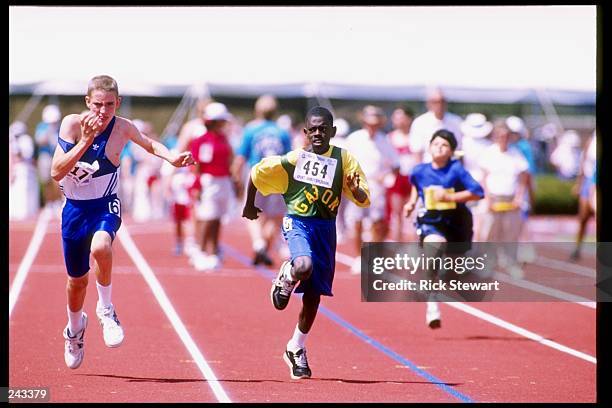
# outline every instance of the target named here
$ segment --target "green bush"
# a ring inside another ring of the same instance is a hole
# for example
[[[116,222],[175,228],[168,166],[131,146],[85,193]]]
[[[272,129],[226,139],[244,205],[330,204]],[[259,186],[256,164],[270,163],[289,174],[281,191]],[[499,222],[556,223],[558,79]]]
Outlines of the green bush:
[[[571,192],[574,181],[560,179],[556,175],[546,174],[535,176],[534,191],[535,189],[535,200],[533,213],[545,215],[558,214],[569,214],[573,215],[577,213],[578,207],[578,197]]]

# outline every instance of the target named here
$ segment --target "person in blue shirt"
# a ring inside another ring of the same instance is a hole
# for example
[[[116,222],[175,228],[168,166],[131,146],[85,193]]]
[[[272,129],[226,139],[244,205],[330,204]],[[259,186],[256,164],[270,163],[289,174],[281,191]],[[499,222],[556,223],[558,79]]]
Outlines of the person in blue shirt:
[[[256,118],[245,126],[242,140],[236,154],[232,169],[235,180],[248,180],[248,174],[244,173],[245,164],[249,170],[265,157],[280,156],[287,153],[291,150],[291,138],[288,132],[279,126],[274,120],[278,110],[278,101],[273,95],[262,95],[256,100],[254,112]],[[263,264],[270,266],[274,263],[269,255],[278,234],[286,208],[281,196],[277,195],[264,196],[257,191],[255,200],[257,206],[263,210],[263,214],[254,222],[248,224],[254,254],[253,265]],[[247,181],[245,187],[249,185]]]
[[[457,141],[453,133],[442,128],[434,133],[430,141],[429,151],[432,157],[432,162],[416,165],[410,177],[412,188],[411,195],[404,207],[405,216],[409,217],[419,200],[422,204],[418,211],[416,219],[417,234],[421,243],[435,243],[428,248],[437,248],[441,251],[456,254],[464,253],[470,249],[473,235],[473,224],[472,215],[465,202],[483,199],[484,191],[482,187],[465,169],[459,160],[451,159],[457,146]],[[426,321],[431,329],[440,328],[440,312],[436,301],[431,296],[427,306]],[[446,242],[455,243],[446,250]]]

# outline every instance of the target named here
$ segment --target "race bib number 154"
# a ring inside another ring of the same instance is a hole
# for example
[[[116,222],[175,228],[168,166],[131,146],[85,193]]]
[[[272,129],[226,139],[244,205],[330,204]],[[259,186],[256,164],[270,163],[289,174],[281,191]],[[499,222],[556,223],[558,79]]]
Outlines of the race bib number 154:
[[[337,159],[331,157],[327,157],[304,151],[298,153],[298,157],[293,177],[295,180],[328,188],[331,188],[333,181],[337,164]]]

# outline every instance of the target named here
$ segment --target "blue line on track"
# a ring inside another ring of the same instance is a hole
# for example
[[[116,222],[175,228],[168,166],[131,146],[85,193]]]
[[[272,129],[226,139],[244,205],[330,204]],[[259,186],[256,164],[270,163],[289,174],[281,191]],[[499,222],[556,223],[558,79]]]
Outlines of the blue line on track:
[[[409,360],[365,334],[350,323],[323,306],[319,306],[319,311],[330,319],[356,336],[363,341],[400,363],[407,367],[417,374],[438,387],[447,393],[464,402],[469,403],[475,402],[470,397],[455,390],[444,382],[436,377],[421,369],[415,364]],[[222,245],[223,250],[243,264],[248,266],[252,266],[251,260],[241,253],[232,247],[227,245]],[[261,275],[266,278],[273,279],[276,277],[276,273],[265,267],[261,266],[257,266],[253,268]]]

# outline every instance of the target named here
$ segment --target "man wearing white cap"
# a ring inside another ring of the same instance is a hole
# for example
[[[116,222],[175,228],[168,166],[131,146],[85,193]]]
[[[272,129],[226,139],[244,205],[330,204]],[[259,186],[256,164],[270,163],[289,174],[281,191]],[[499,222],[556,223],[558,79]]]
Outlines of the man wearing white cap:
[[[526,242],[530,240],[527,224],[528,218],[535,201],[535,196],[533,176],[537,170],[533,149],[528,139],[529,133],[526,124],[520,117],[514,116],[509,116],[505,121],[506,125],[510,131],[510,148],[514,148],[518,150],[528,163],[528,170],[526,174],[526,186],[527,190],[524,196],[522,205],[520,209],[521,219],[519,241],[523,242],[518,248],[517,257],[518,261],[524,263],[532,263],[536,258],[535,248],[530,244]]]
[[[478,183],[483,184],[484,172],[479,163],[485,151],[491,144],[490,136],[493,126],[482,113],[472,113],[467,115],[460,127],[464,136],[463,141],[463,164],[465,168]],[[474,221],[475,241],[481,240],[480,233],[481,223],[483,214],[487,212],[485,199],[474,202],[467,203],[468,207],[471,207]]]
[[[462,133],[460,127],[462,120],[460,116],[447,111],[447,101],[442,91],[438,87],[427,91],[426,104],[427,112],[415,118],[411,127],[409,140],[411,144],[410,148],[413,152],[422,154],[422,162],[431,162],[431,156],[428,151],[430,139],[437,130],[444,129],[448,130],[454,134],[457,141],[457,149],[462,149]]]
[[[198,203],[194,206],[196,222],[203,222],[201,249],[202,253],[195,252],[193,263],[197,270],[217,269],[221,264],[221,260],[219,256],[219,239],[221,231],[221,217],[228,212],[235,194],[230,168],[233,158],[233,151],[225,132],[225,127],[232,116],[223,103],[213,102],[206,106],[204,114],[205,125],[207,130],[205,134],[192,141],[190,148],[196,163],[196,190],[200,190]]]
[[[573,180],[579,173],[581,149],[581,142],[578,133],[574,130],[568,130],[560,137],[557,145],[551,154],[550,158],[550,162],[556,167],[558,175],[563,179],[568,180]]]

